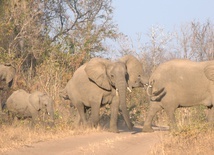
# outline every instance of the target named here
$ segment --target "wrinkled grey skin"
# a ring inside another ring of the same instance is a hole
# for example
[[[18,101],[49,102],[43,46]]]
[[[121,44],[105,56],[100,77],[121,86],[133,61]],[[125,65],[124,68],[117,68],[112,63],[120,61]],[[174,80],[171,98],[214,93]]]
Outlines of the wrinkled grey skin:
[[[80,116],[80,120],[84,125],[87,124],[86,118],[84,113],[85,107],[91,107],[91,117],[90,124],[95,127],[99,121],[99,115],[100,107],[106,104],[110,104],[111,108],[110,131],[114,132],[118,132],[117,123],[119,106],[122,111],[122,114],[127,125],[130,130],[132,129],[133,125],[130,120],[128,112],[126,106],[126,90],[128,85],[130,88],[135,87],[140,87],[144,85],[145,80],[140,62],[137,59],[130,55],[117,62],[112,62],[108,60],[100,58],[94,58],[76,70],[71,80],[67,84],[65,88],[60,92],[60,96],[71,100],[71,104],[76,107]],[[138,75],[136,72],[136,77],[131,76],[133,67],[135,69],[138,67],[140,67]],[[133,63],[137,63],[134,66]]]
[[[14,67],[9,64],[0,64],[0,114],[2,111],[2,105],[4,101],[8,96],[9,89],[12,85],[14,77],[15,77],[15,73],[16,71]]]
[[[118,60],[125,63],[127,68],[128,78],[128,86],[130,89],[140,87],[144,87],[144,85],[148,84],[148,77],[143,73],[143,69],[142,65],[137,58],[131,55],[126,55],[121,58]]]
[[[143,131],[148,132],[152,132],[153,130],[151,126],[152,121],[155,115],[159,110],[164,109],[166,112],[170,120],[170,125],[171,129],[176,128],[175,116],[174,115],[175,110],[179,107],[188,107],[198,105],[204,105],[209,108],[208,117],[208,121],[214,121],[214,107],[213,109],[214,101],[214,61],[197,62],[193,62],[189,60],[184,60],[172,60],[164,63],[159,66],[152,74],[149,81],[150,87],[148,93],[151,96],[150,101],[150,106],[149,110],[148,115],[145,121]]]
[[[16,116],[19,118],[23,118],[32,117],[32,125],[33,125],[38,121],[47,121],[52,127],[54,124],[54,112],[53,105],[54,103],[52,99],[46,94],[39,91],[36,91],[30,94],[25,91],[26,90],[20,89],[18,90],[13,92],[6,102],[6,107],[9,112],[14,116]]]

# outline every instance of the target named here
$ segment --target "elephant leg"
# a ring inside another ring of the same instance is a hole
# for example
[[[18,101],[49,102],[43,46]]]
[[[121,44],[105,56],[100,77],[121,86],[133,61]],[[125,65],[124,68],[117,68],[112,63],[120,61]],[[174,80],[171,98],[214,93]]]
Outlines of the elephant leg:
[[[213,106],[209,108],[208,107],[207,117],[207,121],[210,122],[214,123],[214,106]]]
[[[0,114],[2,114],[2,106],[3,96],[2,98],[3,94],[1,91],[3,90],[0,90]]]
[[[110,126],[110,130],[109,128],[110,132],[120,133],[119,132],[117,125],[118,118],[119,104],[119,99],[118,97],[114,97],[112,102],[111,105],[111,111]]]
[[[89,120],[91,116],[91,107],[86,107],[86,105],[84,109],[85,115],[87,120]]]
[[[80,117],[78,121],[80,122],[78,123],[82,122],[84,126],[88,123],[87,122],[84,110],[84,104],[82,103],[78,103],[77,105],[76,103],[76,107],[77,109],[79,114],[79,118]]]
[[[75,117],[76,117],[76,123],[78,126],[82,124],[80,123],[84,123],[83,122],[78,112],[77,113]],[[86,123],[86,122],[85,121],[85,123]]]
[[[154,132],[154,130],[152,128],[152,121],[156,113],[162,109],[161,105],[160,107],[160,102],[157,102],[153,101],[149,103],[151,104],[150,105],[148,113],[146,119],[144,123],[144,126],[142,131],[145,132]]]
[[[33,127],[37,124],[38,124],[40,120],[39,117],[39,112],[37,111],[31,111],[32,120],[31,123],[31,127]]]
[[[177,128],[175,116],[175,109],[177,108],[169,107],[171,108],[166,108],[165,110],[169,118],[170,122],[170,130],[177,130]]]
[[[70,114],[70,118],[72,121],[73,122],[77,125],[80,125],[81,123],[81,119],[79,114],[76,108],[74,108],[76,107],[72,105],[74,104],[70,104],[70,109],[69,110]]]
[[[15,114],[13,114],[13,113],[8,111],[8,122],[11,126],[12,125],[15,118]]]
[[[7,99],[9,96],[8,97],[8,92],[6,91],[0,90],[0,114],[4,114],[3,110],[4,104],[5,104]]]
[[[91,104],[91,112],[90,121],[90,125],[93,127],[97,127],[97,126],[99,122],[99,117],[100,105],[95,104]]]

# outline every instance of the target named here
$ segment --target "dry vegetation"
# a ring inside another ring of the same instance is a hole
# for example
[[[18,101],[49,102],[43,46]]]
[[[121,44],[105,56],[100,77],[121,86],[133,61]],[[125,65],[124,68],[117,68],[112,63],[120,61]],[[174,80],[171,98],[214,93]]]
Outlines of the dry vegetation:
[[[183,126],[178,129],[178,131],[170,132],[169,134],[165,135],[161,142],[161,144],[157,144],[155,148],[151,151],[152,154],[169,155],[173,154],[178,155],[186,154],[187,155],[197,154],[204,155],[210,155],[214,153],[214,145],[213,141],[214,135],[214,126],[206,123],[197,123],[199,124],[185,125]]]
[[[31,144],[43,141],[53,140],[54,139],[59,139],[70,136],[82,134],[81,135],[87,134],[93,132],[101,132],[101,131],[100,127],[99,127],[95,129],[79,127],[77,128],[71,125],[60,123],[62,124],[56,124],[58,125],[54,128],[46,128],[43,126],[39,125],[33,129],[31,128],[27,125],[22,122],[20,122],[15,125],[6,125],[8,124],[1,125],[0,130],[1,130],[0,137],[0,152],[4,152],[9,150],[12,149],[21,147],[26,146],[31,146]]]
[[[205,119],[206,119],[206,111],[203,106],[199,107],[185,108],[177,109],[176,113],[176,117],[178,126],[178,129],[174,131],[171,131],[163,136],[160,144],[157,144],[155,148],[154,147],[150,154],[170,155],[172,154],[179,155],[185,154],[190,155],[195,154],[206,155],[210,155],[214,153],[214,145],[213,141],[214,135],[214,124],[212,123],[207,123]],[[161,121],[164,121],[162,123],[168,122],[168,121],[165,114],[161,116],[159,113],[158,117],[162,117]],[[167,119],[163,119],[164,117]]]
[[[74,124],[75,120],[70,116],[68,103],[59,98],[59,90],[63,88],[74,72],[79,66],[95,55],[111,58],[127,54],[132,54],[138,57],[141,61],[146,74],[149,76],[154,68],[164,61],[175,58],[185,58],[197,61],[213,60],[214,56],[214,33],[213,24],[209,20],[205,23],[201,23],[194,21],[180,27],[179,32],[165,33],[163,28],[159,27],[152,27],[147,37],[149,41],[145,43],[142,41],[140,36],[136,47],[131,44],[131,40],[118,32],[116,25],[112,21],[112,17],[113,9],[111,5],[111,0],[76,1],[58,0],[54,1],[26,0],[0,0],[0,63],[11,62],[16,68],[17,72],[13,87],[11,91],[21,88],[28,91],[39,90],[46,92],[55,100],[55,110],[56,128],[46,128],[42,126],[38,126],[33,129],[29,128],[28,121],[18,121],[11,125],[1,118],[0,123],[0,152],[13,148],[17,148],[21,146],[41,141],[60,138],[77,134],[85,134],[89,132],[98,132],[103,128],[91,129],[76,128]],[[176,115],[179,128],[178,132],[172,132],[164,138],[162,143],[153,151],[153,154],[186,154],[209,154],[209,152],[214,152],[214,132],[213,128],[204,123],[205,116],[204,107],[196,107],[192,108],[185,108],[177,110]],[[143,89],[136,89],[127,95],[128,107],[132,120],[135,124],[142,125],[145,119],[148,107],[148,99]],[[154,121],[155,125],[168,126],[168,119],[165,112],[159,112]],[[109,105],[101,109],[102,120],[101,124],[105,126],[109,119]],[[109,46],[102,44],[107,39],[116,39],[119,49],[115,50]]]

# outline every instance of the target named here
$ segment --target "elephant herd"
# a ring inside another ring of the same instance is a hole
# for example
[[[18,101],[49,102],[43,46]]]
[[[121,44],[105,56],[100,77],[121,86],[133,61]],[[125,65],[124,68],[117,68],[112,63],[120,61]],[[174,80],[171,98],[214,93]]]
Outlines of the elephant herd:
[[[3,64],[5,65],[0,65],[0,113],[0,117],[4,114],[2,110],[2,106],[3,107],[8,111],[10,116],[13,118],[15,117],[22,118],[32,117],[32,125],[35,125],[37,121],[42,120],[48,121],[48,124],[52,126],[54,125],[54,112],[53,108],[54,102],[51,97],[50,97],[45,93],[39,91],[35,91],[31,94],[22,89],[19,89],[15,91],[8,97],[8,93],[10,90],[10,86],[11,88],[14,79],[16,70],[15,69],[11,64]],[[43,115],[47,113],[47,116]]]
[[[143,132],[152,132],[152,121],[156,113],[162,109],[164,109],[170,119],[170,127],[176,127],[174,112],[178,107],[186,107],[198,105],[204,105],[209,108],[208,115],[208,121],[214,122],[214,61],[194,62],[188,60],[178,59],[169,61],[159,65],[149,78],[144,74],[142,65],[138,59],[131,55],[126,55],[116,61],[113,61],[102,58],[93,58],[88,62],[79,67],[74,73],[72,77],[64,88],[58,94],[65,99],[70,100],[71,108],[73,105],[77,109],[79,116],[78,124],[93,126],[97,126],[99,122],[99,117],[100,107],[109,104],[111,108],[110,127],[110,132],[118,132],[117,122],[119,108],[122,112],[122,115],[128,128],[132,131],[133,125],[129,116],[129,112],[126,106],[126,96],[127,90],[131,92],[133,88],[139,87],[143,87],[147,90],[147,94],[150,98],[150,105],[147,117],[144,123]],[[33,125],[40,118],[44,119],[44,115],[40,114],[47,114],[45,118],[49,123],[54,124],[54,112],[53,107],[54,101],[47,94],[37,91],[30,94],[22,89],[13,92],[12,95],[7,98],[5,107],[14,115],[21,117],[32,117],[32,121]],[[5,89],[11,86],[11,82],[13,78],[8,78],[15,75],[15,68],[12,69],[10,65],[0,65],[0,91],[2,97]],[[91,108],[91,114],[89,120],[86,119],[85,108]],[[10,67],[10,71],[13,70],[14,72],[7,75],[6,67]],[[5,84],[6,88],[1,87],[1,86]]]

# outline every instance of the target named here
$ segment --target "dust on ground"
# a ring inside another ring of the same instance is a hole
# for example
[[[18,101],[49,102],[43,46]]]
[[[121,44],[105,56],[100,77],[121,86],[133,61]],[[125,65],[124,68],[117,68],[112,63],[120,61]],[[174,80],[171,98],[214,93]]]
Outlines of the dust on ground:
[[[160,128],[156,128],[156,131],[152,133],[146,133],[140,132],[143,127],[135,127],[133,131],[121,130],[120,129],[120,133],[113,133],[105,131],[98,132],[94,133],[90,133],[85,135],[78,135],[65,138],[58,140],[52,140],[44,142],[35,143],[31,145],[25,146],[19,149],[14,150],[4,153],[4,155],[46,155],[48,154],[55,155],[101,155],[99,154],[106,155],[116,155],[120,154],[127,155],[136,155],[151,154],[152,149],[154,148],[156,144],[162,140],[167,131],[160,131]]]

